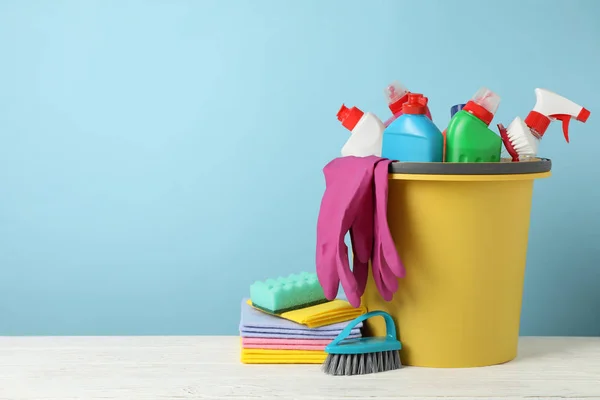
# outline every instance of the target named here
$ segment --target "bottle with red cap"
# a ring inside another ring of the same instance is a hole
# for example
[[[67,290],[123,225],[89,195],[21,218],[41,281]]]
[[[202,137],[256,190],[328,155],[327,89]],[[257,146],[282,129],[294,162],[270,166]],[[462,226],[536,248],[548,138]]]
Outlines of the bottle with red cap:
[[[351,135],[343,147],[341,152],[342,156],[351,156],[364,157],[373,155],[377,156],[381,156],[382,146],[382,137],[385,127],[379,118],[370,112],[365,113],[356,107],[348,108],[343,104],[337,114],[338,119],[346,129],[351,130]]]
[[[456,113],[464,108],[466,104],[457,104],[452,106],[450,111],[451,115],[451,119]],[[444,136],[443,153],[443,160],[446,161],[446,137],[447,131],[445,128],[442,132],[443,138]]]
[[[498,108],[500,101],[500,97],[488,88],[482,87],[467,103],[462,110],[458,111],[451,119],[446,131],[446,141],[445,162],[500,162],[502,140],[498,134],[488,128]]]
[[[569,140],[568,132],[569,122],[573,119],[585,123],[590,115],[590,111],[578,104],[566,98],[546,89],[535,88],[536,102],[533,109],[524,120],[517,116],[506,130],[502,124],[498,124],[501,137],[507,150],[512,157],[512,161],[524,161],[536,158],[540,142],[544,134],[552,121],[561,120],[563,124],[563,131],[565,139],[568,144]]]
[[[384,89],[384,94],[388,102],[388,106],[393,115],[389,119],[384,122],[385,127],[387,127],[394,121],[403,114],[402,110],[402,106],[408,101],[408,94],[410,93],[406,87],[402,83],[395,81],[390,84]],[[432,119],[429,108],[426,105],[426,116],[430,119]]]
[[[402,115],[392,122],[385,130],[383,134],[382,153],[382,157],[403,162],[442,162],[443,152],[443,136],[441,132],[433,122],[427,116],[427,107],[428,99],[421,94],[415,93],[409,93],[407,100],[402,106]]]

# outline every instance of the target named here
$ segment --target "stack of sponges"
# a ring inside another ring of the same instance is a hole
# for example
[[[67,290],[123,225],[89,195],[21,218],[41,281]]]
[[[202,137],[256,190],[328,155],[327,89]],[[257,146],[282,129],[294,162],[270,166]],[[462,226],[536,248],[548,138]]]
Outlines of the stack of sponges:
[[[287,363],[302,364],[323,363],[326,357],[325,346],[339,334],[352,320],[367,312],[364,307],[354,308],[347,301],[339,299],[331,301],[326,300],[316,278],[316,274],[303,273],[284,278],[272,279],[262,282],[257,282],[251,286],[251,299],[243,299],[241,306],[241,319],[239,328],[241,339],[241,359],[242,363],[267,364],[280,364]],[[362,323],[353,328],[350,338],[361,337]]]

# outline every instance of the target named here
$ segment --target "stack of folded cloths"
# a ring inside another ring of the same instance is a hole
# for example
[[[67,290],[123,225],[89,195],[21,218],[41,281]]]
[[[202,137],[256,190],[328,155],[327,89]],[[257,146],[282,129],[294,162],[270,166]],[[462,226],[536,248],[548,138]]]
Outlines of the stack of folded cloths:
[[[326,357],[325,348],[352,320],[367,312],[364,307],[354,308],[347,301],[339,299],[291,311],[284,312],[277,315],[255,308],[249,299],[243,299],[241,306],[241,320],[239,328],[241,339],[241,362],[251,364],[319,364],[324,362]],[[358,323],[352,330],[349,338],[357,338],[362,336],[361,331],[362,323]]]

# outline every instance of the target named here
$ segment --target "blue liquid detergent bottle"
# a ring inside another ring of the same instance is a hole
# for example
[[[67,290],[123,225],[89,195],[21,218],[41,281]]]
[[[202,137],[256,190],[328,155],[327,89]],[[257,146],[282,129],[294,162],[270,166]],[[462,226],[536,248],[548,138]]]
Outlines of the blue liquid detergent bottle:
[[[443,154],[444,138],[440,130],[436,126],[426,115],[427,105],[428,99],[421,94],[414,93],[410,93],[407,102],[403,104],[402,109],[403,114],[389,125],[385,130],[383,134],[382,151],[382,157],[403,162],[443,162]]]

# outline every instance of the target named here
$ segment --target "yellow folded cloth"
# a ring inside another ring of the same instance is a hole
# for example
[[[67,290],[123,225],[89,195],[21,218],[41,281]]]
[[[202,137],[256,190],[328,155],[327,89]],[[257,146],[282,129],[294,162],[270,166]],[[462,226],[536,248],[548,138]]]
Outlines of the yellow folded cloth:
[[[322,364],[328,355],[323,351],[293,350],[254,349],[247,349],[243,348],[241,352],[241,362],[247,364]]]
[[[273,314],[261,309],[255,308],[260,311],[286,319],[306,326],[310,328],[315,328],[351,320],[367,312],[366,307],[362,306],[355,308],[344,300],[337,299],[332,301],[304,308],[286,312],[279,314]],[[246,302],[251,306],[253,306],[250,299]]]

